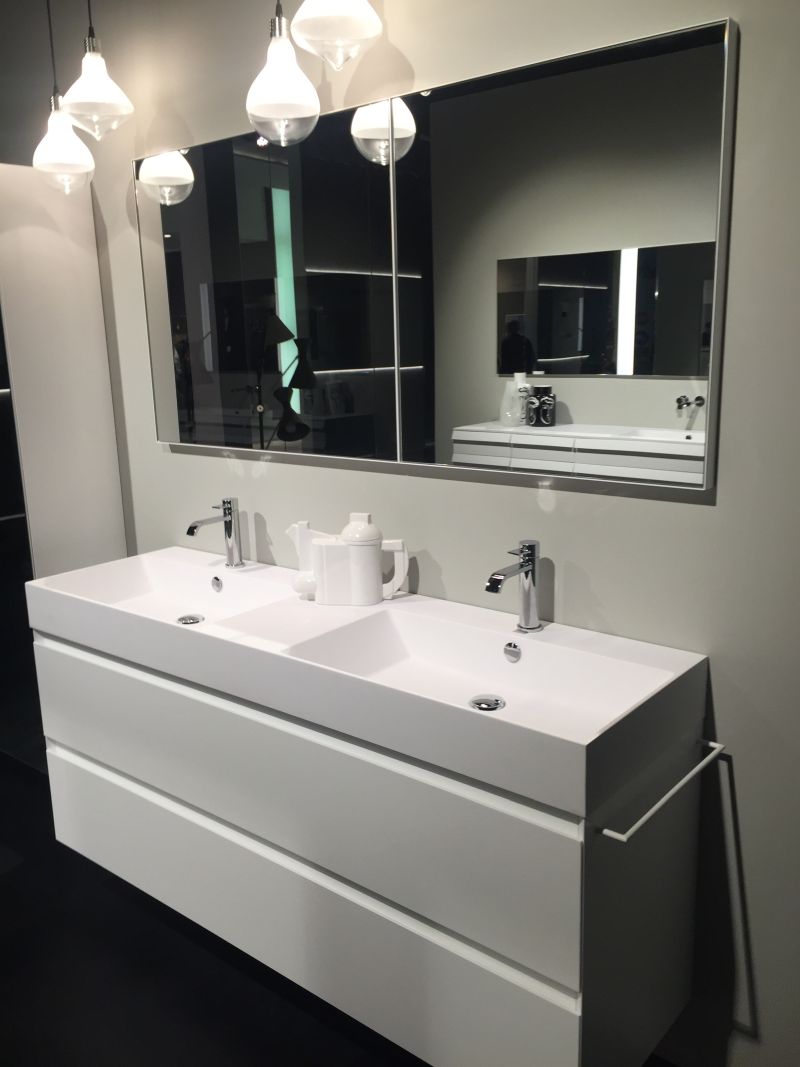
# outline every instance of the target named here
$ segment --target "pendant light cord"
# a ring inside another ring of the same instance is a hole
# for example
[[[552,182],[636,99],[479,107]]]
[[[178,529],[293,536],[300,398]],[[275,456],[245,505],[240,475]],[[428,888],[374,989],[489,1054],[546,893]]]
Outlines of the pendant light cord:
[[[276,5],[276,19],[283,18],[283,13],[281,0],[277,0]]]
[[[60,94],[57,82],[55,53],[54,46],[54,40],[50,0],[46,0],[50,48],[53,77],[53,97],[57,98]]]
[[[88,14],[89,25],[87,37],[92,38],[96,37],[93,24],[92,9],[91,0],[87,0]]]

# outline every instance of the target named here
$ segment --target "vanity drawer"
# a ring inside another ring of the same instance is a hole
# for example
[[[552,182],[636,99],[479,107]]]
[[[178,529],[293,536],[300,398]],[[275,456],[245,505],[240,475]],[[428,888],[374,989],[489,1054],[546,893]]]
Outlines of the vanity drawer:
[[[47,755],[58,839],[437,1067],[483,1067],[492,1062],[508,1067],[579,1067],[579,999],[560,993],[436,929],[201,814],[52,744]]]
[[[47,738],[143,782],[385,898],[566,988],[580,990],[582,823],[570,816],[560,817],[391,756],[236,702],[46,638],[36,638],[36,656],[45,732]]]

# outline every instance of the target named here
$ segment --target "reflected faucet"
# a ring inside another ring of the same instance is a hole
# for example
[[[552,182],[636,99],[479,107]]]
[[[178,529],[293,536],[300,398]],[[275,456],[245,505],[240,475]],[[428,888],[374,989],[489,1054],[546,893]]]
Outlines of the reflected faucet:
[[[520,602],[518,630],[525,632],[534,632],[542,629],[542,623],[539,617],[536,584],[536,567],[540,553],[538,540],[521,540],[518,549],[510,550],[510,554],[521,557],[518,563],[492,573],[485,586],[487,592],[499,593],[507,578],[519,575],[519,588]]]
[[[220,515],[194,521],[189,526],[186,532],[188,536],[195,536],[199,527],[222,521],[223,523],[226,553],[226,567],[237,567],[245,565],[242,557],[238,502],[237,498],[223,498],[222,504],[212,506],[221,512]]]

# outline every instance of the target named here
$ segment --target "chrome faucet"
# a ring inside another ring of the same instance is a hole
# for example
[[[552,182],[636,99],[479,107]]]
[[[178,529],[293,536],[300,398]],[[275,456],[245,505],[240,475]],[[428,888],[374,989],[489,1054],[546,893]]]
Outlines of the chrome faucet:
[[[212,506],[221,512],[220,515],[194,521],[189,526],[186,532],[188,536],[195,536],[199,527],[222,521],[223,523],[226,553],[226,567],[237,567],[245,565],[242,557],[238,502],[237,498],[223,498],[221,504]]]
[[[704,397],[701,395],[696,396],[693,401],[685,394],[683,394],[676,399],[676,406],[679,411],[687,407],[693,407],[700,408],[704,406],[706,402]]]
[[[519,549],[511,550],[509,554],[520,556],[519,562],[491,574],[485,586],[487,592],[499,593],[507,578],[519,575],[520,604],[518,630],[525,632],[542,630],[542,623],[539,617],[536,586],[536,567],[540,553],[538,540],[522,540],[519,544]]]

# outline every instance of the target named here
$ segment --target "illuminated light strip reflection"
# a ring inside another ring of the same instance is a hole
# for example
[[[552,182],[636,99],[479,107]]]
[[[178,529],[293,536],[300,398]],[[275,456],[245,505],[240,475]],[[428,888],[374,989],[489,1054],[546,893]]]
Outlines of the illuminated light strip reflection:
[[[554,288],[559,289],[563,288],[584,290],[597,290],[608,291],[608,285],[596,284],[564,283],[552,282],[539,282],[537,288]]]
[[[275,245],[276,275],[276,313],[293,335],[297,336],[297,321],[292,243],[290,196],[288,189],[272,188],[272,197]],[[292,341],[278,344],[278,362],[283,386],[288,386],[294,369],[292,365],[296,359],[296,346]],[[299,410],[294,402],[297,391],[293,391],[290,401],[295,410]]]
[[[391,272],[385,271],[363,271],[348,269],[322,268],[313,267],[306,267],[306,274],[320,274],[347,275],[369,277],[380,277],[391,278]],[[405,279],[421,280],[423,276],[419,273],[399,273],[398,277]]]
[[[381,372],[394,372],[395,366],[380,366],[382,367],[364,368],[348,368],[340,369],[314,370],[316,376],[324,375],[345,374],[363,374]],[[425,369],[423,365],[401,366],[400,371],[421,371]]]
[[[620,261],[616,364],[616,375],[634,375],[634,366],[635,321],[638,263],[638,248],[621,249]]]

